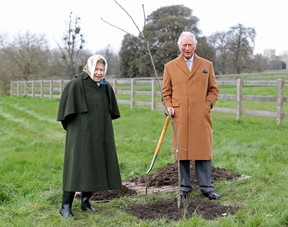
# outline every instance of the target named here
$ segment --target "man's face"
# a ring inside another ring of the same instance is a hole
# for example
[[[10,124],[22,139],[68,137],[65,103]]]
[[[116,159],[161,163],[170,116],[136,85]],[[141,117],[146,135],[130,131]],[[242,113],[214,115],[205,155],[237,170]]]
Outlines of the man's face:
[[[98,62],[96,65],[93,77],[94,79],[94,81],[98,82],[102,80],[104,76],[105,69],[105,65],[102,63]]]
[[[187,36],[185,37],[183,37],[180,45],[179,49],[181,53],[186,59],[190,59],[193,55],[195,50],[196,50],[196,45],[193,44],[192,39],[191,37]]]

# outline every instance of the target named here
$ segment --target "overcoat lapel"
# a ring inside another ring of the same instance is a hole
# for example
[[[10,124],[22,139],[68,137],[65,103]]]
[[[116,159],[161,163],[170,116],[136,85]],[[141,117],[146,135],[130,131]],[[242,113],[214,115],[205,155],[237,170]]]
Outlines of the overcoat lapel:
[[[176,65],[189,77],[192,75],[183,57],[180,55],[178,58]]]
[[[189,78],[190,79],[195,73],[201,64],[201,60],[200,62],[199,58],[197,54],[194,54],[194,58],[193,62],[192,71],[190,71],[183,57],[183,56],[180,55],[178,58],[177,65]]]
[[[193,64],[191,74],[189,75],[189,79],[193,76],[201,64],[201,61],[200,61],[198,56],[195,54],[194,53],[194,57]]]

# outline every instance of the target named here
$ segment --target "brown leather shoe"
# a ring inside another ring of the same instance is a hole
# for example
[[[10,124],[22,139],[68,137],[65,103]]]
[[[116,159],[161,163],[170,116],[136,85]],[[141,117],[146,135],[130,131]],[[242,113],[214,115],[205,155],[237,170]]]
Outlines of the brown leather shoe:
[[[221,196],[214,192],[215,191],[211,191],[207,193],[203,193],[203,195],[207,197],[211,200],[216,200],[220,199]]]

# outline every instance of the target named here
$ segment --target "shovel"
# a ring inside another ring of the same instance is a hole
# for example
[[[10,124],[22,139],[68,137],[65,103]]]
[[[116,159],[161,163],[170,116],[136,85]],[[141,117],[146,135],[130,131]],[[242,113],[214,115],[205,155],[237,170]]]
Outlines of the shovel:
[[[152,161],[149,168],[146,173],[147,174],[151,171],[153,167],[158,154],[160,150],[160,148],[164,139],[165,134],[168,126],[169,124],[170,119],[169,116],[167,116],[161,133],[160,137],[158,141],[158,143],[156,147]]]

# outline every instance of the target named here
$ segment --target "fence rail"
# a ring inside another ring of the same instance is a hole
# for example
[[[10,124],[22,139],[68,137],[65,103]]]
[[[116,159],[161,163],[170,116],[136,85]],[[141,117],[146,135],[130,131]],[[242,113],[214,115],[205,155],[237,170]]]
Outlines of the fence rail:
[[[230,108],[214,107],[213,112],[227,113],[234,114],[239,121],[242,115],[262,116],[276,118],[278,124],[282,123],[283,119],[288,118],[288,112],[284,112],[283,104],[288,102],[288,97],[284,95],[284,88],[288,86],[288,80],[279,79],[275,80],[250,80],[238,79],[234,80],[218,80],[218,86],[236,86],[236,94],[220,94],[217,100],[231,100],[236,102],[236,108]],[[162,81],[154,78],[146,78],[124,79],[113,79],[109,80],[115,92],[119,104],[123,104],[130,105],[131,108],[138,105],[150,107],[152,111],[156,110],[158,108],[162,108],[161,99],[161,92],[160,88],[162,85]],[[10,92],[11,96],[25,96],[45,98],[60,98],[64,87],[69,80],[33,80],[31,81],[11,81]],[[246,86],[277,87],[277,94],[274,96],[243,95],[242,89]],[[275,111],[253,110],[244,109],[242,103],[246,100],[251,101],[268,102],[272,102],[276,103],[276,107]]]

